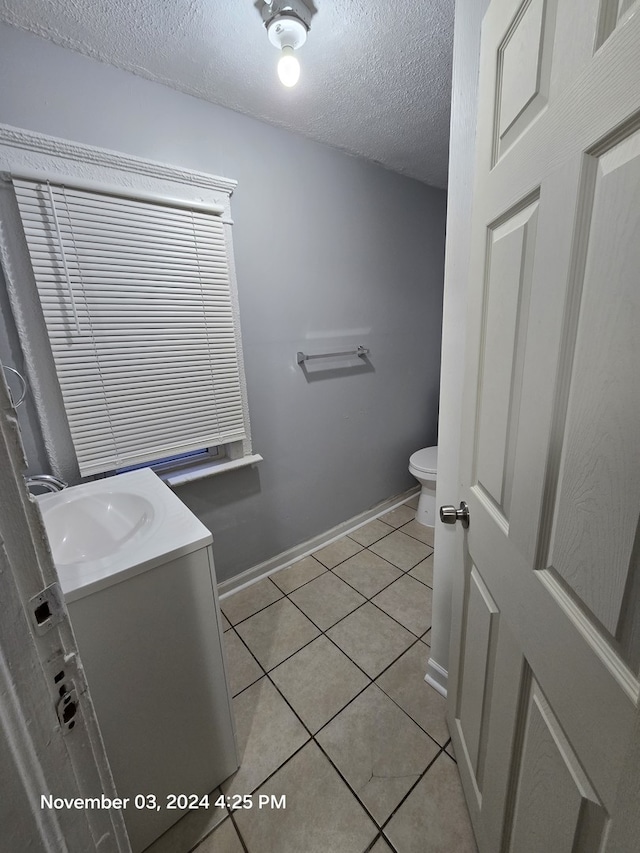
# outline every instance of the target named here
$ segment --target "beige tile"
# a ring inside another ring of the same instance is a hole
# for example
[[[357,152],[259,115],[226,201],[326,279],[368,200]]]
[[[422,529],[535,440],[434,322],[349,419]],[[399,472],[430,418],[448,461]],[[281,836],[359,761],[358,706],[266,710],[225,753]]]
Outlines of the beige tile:
[[[232,820],[228,818],[208,837],[192,852],[194,853],[245,853]],[[166,853],[185,853],[190,848],[177,846],[170,851]]]
[[[270,576],[270,578],[282,591],[287,594],[320,575],[327,569],[312,556],[307,556],[288,567]]]
[[[286,809],[267,808],[262,810],[255,808],[234,813],[239,829],[250,853],[363,853],[377,834],[375,825],[316,744],[312,742],[303,748],[260,789],[257,794],[286,796]]]
[[[236,695],[263,675],[262,670],[233,629],[224,634],[224,641],[229,669],[229,679],[232,696]]]
[[[372,599],[373,603],[399,622],[418,637],[422,636],[431,625],[432,589],[405,574],[402,577],[386,588]]]
[[[357,553],[363,547],[349,537],[345,536],[326,546],[312,555],[325,566],[330,569]]]
[[[409,646],[416,638],[370,603],[367,603],[326,632],[347,655],[373,679]]]
[[[222,791],[217,787],[209,796],[209,809],[201,808],[188,812],[151,845],[143,853],[175,853],[175,851],[187,851],[193,848],[227,817],[228,813],[227,809],[214,806]],[[197,847],[197,853],[207,853],[206,847]],[[224,846],[220,850],[225,851]],[[230,853],[234,850],[230,847]]]
[[[377,541],[392,532],[394,528],[378,519],[375,519],[347,535],[358,543],[366,547]]]
[[[354,610],[366,599],[329,571],[319,577],[290,594],[291,600],[323,631]]]
[[[429,651],[422,642],[418,642],[407,651],[385,672],[376,680],[377,684],[426,731],[442,746],[448,739],[449,734],[445,719],[446,699],[424,681]]]
[[[310,730],[315,733],[369,683],[367,677],[332,643],[325,637],[320,637],[271,672],[271,677],[293,708]]]
[[[430,648],[431,630],[430,628],[421,638],[421,641]]]
[[[265,676],[233,700],[240,765],[240,769],[221,785],[225,794],[250,794],[309,738],[308,733],[269,680]]]
[[[287,598],[276,602],[247,620],[238,625],[236,629],[254,655],[265,670],[269,670],[281,662],[319,634],[318,630]]]
[[[230,623],[234,625],[252,615],[282,597],[282,592],[272,583],[270,579],[266,578],[224,599],[220,604],[222,611]]]
[[[446,746],[445,750],[451,757],[454,761],[456,760],[454,747],[452,742],[450,741],[448,745]]]
[[[415,509],[414,509],[404,504],[391,511],[381,516],[380,520],[394,528],[398,528],[412,520],[415,519]]]
[[[433,554],[432,554],[408,572],[408,574],[432,588],[433,586]]]
[[[417,509],[420,495],[417,492],[411,499],[407,501],[405,505],[410,507],[414,509]]]
[[[372,597],[394,580],[402,576],[402,572],[397,568],[369,550],[365,549],[336,567],[333,572],[354,587],[367,598]]]
[[[428,545],[433,548],[434,542],[434,528],[423,524],[414,519],[401,527],[402,531],[407,534]]]
[[[225,616],[224,613],[221,613],[222,621],[222,629],[224,633],[232,627],[231,625]]]
[[[445,755],[441,754],[391,820],[385,829],[386,835],[399,853],[447,853],[476,853],[476,847],[456,765]]]
[[[371,814],[380,825],[388,818],[438,752],[438,746],[393,702],[376,685],[371,685],[352,702],[318,734],[317,740]]]
[[[378,542],[373,544],[370,550],[382,557],[404,571],[408,571],[431,554],[432,549],[415,539],[397,530]]]

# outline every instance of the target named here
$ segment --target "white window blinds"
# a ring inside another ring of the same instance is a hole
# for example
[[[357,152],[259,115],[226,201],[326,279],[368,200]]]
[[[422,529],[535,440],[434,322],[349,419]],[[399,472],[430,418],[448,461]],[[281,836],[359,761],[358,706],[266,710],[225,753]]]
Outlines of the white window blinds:
[[[223,221],[215,214],[66,187],[13,179],[43,314],[81,474],[88,475],[245,438],[245,428],[237,343]]]

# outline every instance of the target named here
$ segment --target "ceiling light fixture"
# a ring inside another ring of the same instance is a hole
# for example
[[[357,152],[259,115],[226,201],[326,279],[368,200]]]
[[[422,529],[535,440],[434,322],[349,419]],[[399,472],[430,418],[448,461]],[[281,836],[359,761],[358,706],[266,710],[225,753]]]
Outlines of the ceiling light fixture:
[[[272,0],[272,2],[266,2],[262,10],[262,15],[270,42],[282,52],[277,66],[279,79],[287,87],[294,87],[300,78],[300,64],[294,52],[305,43],[309,29],[311,14],[307,6],[300,0]]]

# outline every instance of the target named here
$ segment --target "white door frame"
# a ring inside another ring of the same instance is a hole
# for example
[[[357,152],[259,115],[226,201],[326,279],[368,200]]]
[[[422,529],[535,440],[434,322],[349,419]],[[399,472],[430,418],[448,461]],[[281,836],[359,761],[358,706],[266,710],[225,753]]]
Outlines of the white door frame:
[[[29,495],[22,476],[26,466],[16,417],[3,376],[0,382],[0,470],[2,474],[0,504],[0,599],[4,605],[0,626],[0,754],[3,760],[3,788],[0,798],[0,813],[5,849],[57,853],[131,853],[121,811],[110,809],[42,808],[41,795],[51,794],[63,798],[116,797],[115,789],[66,608],[61,604],[60,621],[56,623],[56,610],[52,602],[50,609],[53,616],[38,626],[30,599],[59,582],[39,512]],[[71,728],[60,724],[57,710],[62,692],[72,692],[78,708]]]
[[[448,188],[442,346],[438,439],[438,470],[436,492],[436,506],[460,503],[459,457],[464,369],[466,304],[470,257],[472,194],[475,166],[475,136],[478,105],[478,85],[480,58],[480,29],[489,0],[456,0],[454,38],[449,180]],[[432,612],[431,647],[426,680],[443,695],[447,694],[451,621],[451,598],[454,573],[463,569],[464,540],[460,526],[444,526],[437,517],[435,536],[433,605]]]

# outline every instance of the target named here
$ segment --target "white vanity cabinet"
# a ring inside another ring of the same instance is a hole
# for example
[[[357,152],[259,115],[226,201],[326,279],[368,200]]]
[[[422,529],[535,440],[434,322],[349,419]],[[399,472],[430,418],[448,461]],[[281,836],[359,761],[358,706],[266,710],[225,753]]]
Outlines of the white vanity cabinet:
[[[81,563],[59,566],[59,574],[119,798],[130,798],[123,812],[134,853],[140,853],[186,812],[185,808],[169,808],[175,795],[207,795],[238,768],[231,701],[226,672],[210,533],[150,470],[112,477],[112,495],[122,494],[123,489],[152,487],[155,497],[145,492],[161,522],[130,555],[111,555],[111,568],[103,560],[83,571]],[[84,496],[78,491],[95,489],[95,483],[66,490],[47,504]],[[173,804],[185,806],[182,798]]]

